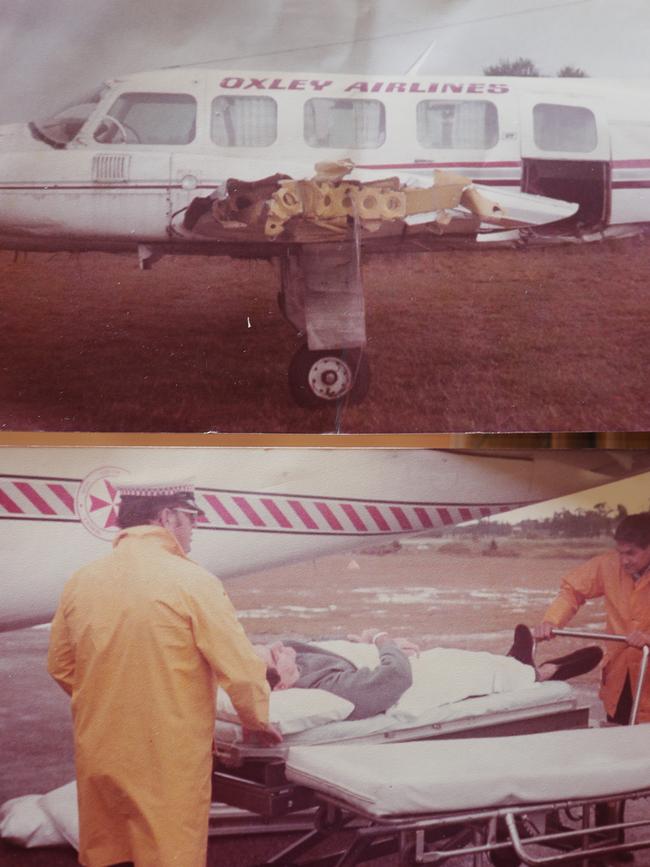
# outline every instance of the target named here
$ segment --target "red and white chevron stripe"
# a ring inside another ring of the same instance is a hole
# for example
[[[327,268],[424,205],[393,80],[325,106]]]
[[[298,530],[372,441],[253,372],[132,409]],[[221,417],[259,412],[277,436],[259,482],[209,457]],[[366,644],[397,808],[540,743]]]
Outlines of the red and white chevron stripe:
[[[337,535],[392,535],[437,529],[507,511],[520,504],[448,504],[318,497],[301,495],[206,489],[197,488],[196,499],[205,514],[198,523],[201,529],[298,534]],[[117,494],[109,478],[97,478],[92,485],[82,489],[83,481],[70,479],[42,479],[31,477],[0,477],[0,518],[79,521],[92,522],[105,531],[116,531]]]
[[[353,535],[401,534],[407,532],[421,532],[487,516],[510,509],[513,505],[497,504],[478,505],[415,503],[410,502],[307,497],[300,495],[264,494],[247,492],[203,491],[199,489],[196,498],[206,515],[198,526],[213,529],[226,529],[250,531]]]
[[[75,505],[75,498],[80,484],[78,480],[42,479],[30,477],[0,477],[0,517],[10,517],[30,519],[77,520]]]

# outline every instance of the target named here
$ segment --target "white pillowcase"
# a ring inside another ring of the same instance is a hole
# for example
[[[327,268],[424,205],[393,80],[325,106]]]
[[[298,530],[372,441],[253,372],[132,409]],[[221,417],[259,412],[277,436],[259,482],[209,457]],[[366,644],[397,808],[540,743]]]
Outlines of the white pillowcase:
[[[35,847],[55,845],[65,842],[49,818],[40,807],[41,795],[27,795],[11,799],[0,805],[0,837],[16,845],[27,847]]]
[[[325,690],[315,689],[292,688],[272,692],[270,698],[269,717],[283,735],[290,735],[311,728],[347,718],[354,708],[354,704]],[[217,700],[217,718],[232,722],[239,723],[239,719],[227,693],[220,688]]]
[[[42,795],[30,795],[14,798],[0,805],[0,837],[25,848],[63,845],[67,843],[78,849],[79,843],[79,828],[76,783],[74,781]]]
[[[49,792],[41,798],[40,806],[53,823],[57,830],[70,845],[77,849],[79,848],[79,822],[77,800],[77,791],[76,782],[74,781]]]

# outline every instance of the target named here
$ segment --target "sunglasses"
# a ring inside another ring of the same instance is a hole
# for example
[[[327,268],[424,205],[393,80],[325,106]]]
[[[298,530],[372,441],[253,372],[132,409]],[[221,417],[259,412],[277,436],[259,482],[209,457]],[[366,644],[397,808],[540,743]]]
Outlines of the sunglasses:
[[[194,509],[181,507],[173,507],[173,512],[180,512],[185,514],[189,516],[189,519],[192,526],[196,525],[200,517],[203,517],[203,512]]]

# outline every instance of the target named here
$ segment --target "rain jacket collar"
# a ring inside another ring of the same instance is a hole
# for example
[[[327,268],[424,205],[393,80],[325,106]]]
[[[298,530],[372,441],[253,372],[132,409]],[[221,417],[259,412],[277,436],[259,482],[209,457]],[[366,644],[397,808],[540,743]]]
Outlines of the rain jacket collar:
[[[172,554],[188,559],[186,555],[172,533],[157,524],[146,524],[127,528],[120,531],[113,541],[113,547],[116,548],[120,543],[126,539],[138,539],[155,545]]]

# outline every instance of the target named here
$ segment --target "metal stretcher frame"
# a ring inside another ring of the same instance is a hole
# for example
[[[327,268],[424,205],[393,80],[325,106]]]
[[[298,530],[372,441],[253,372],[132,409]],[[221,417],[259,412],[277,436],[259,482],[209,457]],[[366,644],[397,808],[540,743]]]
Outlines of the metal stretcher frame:
[[[351,867],[388,854],[398,854],[400,867],[422,864],[440,864],[455,856],[471,856],[477,866],[482,855],[512,849],[523,863],[532,867],[572,863],[611,853],[650,848],[650,837],[624,843],[601,844],[597,839],[616,832],[650,826],[650,819],[594,826],[589,824],[589,817],[597,804],[650,797],[650,788],[613,797],[609,795],[598,798],[542,802],[536,804],[420,816],[378,817],[361,808],[329,795],[319,795],[320,807],[314,830],[263,863],[260,867]],[[520,826],[529,829],[534,826],[529,817],[577,809],[581,810],[581,828],[548,833],[521,831]],[[354,839],[343,849],[306,860],[295,861],[333,835],[361,819],[368,823],[355,831]],[[553,855],[534,854],[533,847],[559,848],[565,850]],[[497,838],[499,822],[507,831],[507,837]],[[567,844],[579,839],[583,845],[566,850]]]

